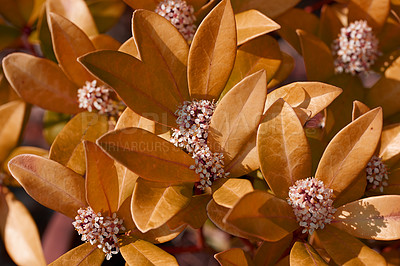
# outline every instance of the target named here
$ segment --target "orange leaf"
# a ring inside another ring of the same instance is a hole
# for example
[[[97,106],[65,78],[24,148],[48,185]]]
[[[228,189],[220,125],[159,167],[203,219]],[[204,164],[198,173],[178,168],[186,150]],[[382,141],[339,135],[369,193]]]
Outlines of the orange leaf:
[[[150,67],[153,72],[157,73],[157,76],[163,84],[163,89],[170,91],[177,101],[181,103],[189,99],[189,95],[186,72],[189,49],[187,42],[175,27],[167,20],[163,18],[156,13],[144,10],[138,10],[134,12],[132,20],[133,35],[143,62]]]
[[[138,48],[133,37],[130,38],[122,44],[118,50],[119,51],[126,53],[140,60],[141,59],[140,56]]]
[[[5,75],[12,86],[24,100],[30,103],[52,111],[66,113],[74,114],[80,111],[77,100],[77,88],[66,76],[59,66],[50,60],[39,58],[23,53],[12,53],[3,59],[3,66]]]
[[[23,204],[15,198],[15,197],[6,187],[0,187],[0,232],[6,249],[8,254],[17,265],[44,265],[46,264],[41,245],[39,233],[35,223],[29,212]]]
[[[160,0],[151,1],[145,0],[122,0],[133,9],[143,9],[150,10],[154,11],[158,3],[162,1]]]
[[[102,147],[106,152],[116,160],[141,177],[150,181],[167,183],[172,184],[186,182],[195,182],[200,179],[199,175],[195,173],[195,171],[190,169],[190,166],[195,164],[194,160],[186,153],[169,142],[145,130],[138,128],[127,128],[108,133],[102,136],[98,141],[98,145]]]
[[[245,145],[249,142],[252,135],[257,129],[261,120],[267,95],[266,82],[266,74],[265,70],[261,70],[256,73],[244,79],[228,92],[219,103],[211,119],[207,144],[213,152],[220,152],[224,154],[224,161],[227,165],[234,159]]]
[[[329,5],[324,5],[321,9],[321,14],[318,35],[328,46],[332,44],[333,41],[337,38],[340,33],[341,28],[344,27],[344,26],[339,18],[336,13],[334,8]]]
[[[170,184],[152,182],[138,177],[134,188],[131,205],[132,216],[137,227],[142,232],[146,232],[152,229],[158,228],[164,224],[175,215],[189,204],[192,194],[193,184],[189,183],[176,185],[168,185]]]
[[[110,216],[118,210],[119,188],[118,178],[115,166],[113,165],[114,161],[109,157],[95,144],[89,141],[84,141],[86,160],[86,164],[87,172],[85,181],[87,201],[95,212],[107,213]]]
[[[30,196],[43,205],[49,208],[62,213],[72,218],[76,216],[78,209],[87,206],[85,196],[85,182],[83,177],[77,174],[68,168],[58,163],[42,157],[34,155],[20,155],[9,161],[9,170]]]
[[[252,9],[240,13],[235,15],[236,24],[237,26],[237,46],[241,45],[244,43],[257,37],[268,33],[276,30],[280,28],[279,24],[278,24],[257,10]]]
[[[387,265],[383,257],[376,252],[365,245],[360,241],[352,236],[343,231],[336,228],[331,225],[326,225],[324,229],[316,231],[317,236],[326,251],[337,264],[342,265]]]
[[[337,209],[332,225],[356,237],[367,239],[386,240],[395,240],[400,238],[400,195],[386,195],[382,196],[370,197],[349,203]]]
[[[232,0],[232,5],[235,12],[236,13],[251,9],[256,9],[260,11],[269,17],[273,18],[278,16],[282,14],[293,7],[301,1],[299,0],[282,0],[278,2],[276,1],[250,1],[236,0]]]
[[[400,124],[394,124],[384,127],[382,131],[380,147],[379,156],[382,157],[383,162],[390,168],[396,163],[397,163],[400,158]]]
[[[84,266],[97,265],[101,265],[105,257],[103,252],[95,246],[88,243],[84,243],[66,253],[50,264],[52,266],[75,265]]]
[[[268,89],[272,88],[278,85],[289,77],[294,68],[295,62],[292,56],[289,55],[283,52],[281,52],[281,58],[282,60],[280,65],[278,69],[271,80],[269,81],[268,85]]]
[[[50,12],[48,15],[49,27],[51,32],[53,47],[57,60],[63,70],[70,79],[79,87],[83,86],[86,81],[91,81],[95,78],[77,61],[77,58],[95,50],[95,49],[91,41],[83,31],[69,20],[55,13]]]
[[[217,99],[222,91],[228,79],[234,64],[237,44],[236,37],[235,17],[229,0],[223,0],[210,12],[202,22],[196,32],[189,51],[188,66],[188,81],[190,94],[192,98],[203,99]]]
[[[362,115],[370,111],[370,108],[368,106],[361,102],[357,100],[356,100],[354,101],[353,102],[352,118],[352,122],[353,121]]]
[[[264,191],[254,190],[256,191],[247,194],[242,197],[228,213],[225,217],[226,223],[237,228],[241,232],[245,233],[251,236],[267,241],[277,241],[288,235],[299,227],[291,207],[287,204],[285,200],[280,199]]]
[[[293,109],[283,99],[279,99],[268,109],[258,131],[258,136],[257,143],[260,162],[263,175],[271,189],[277,197],[284,199],[288,197],[289,187],[295,184],[297,180],[309,177],[311,173],[311,152],[302,125]]]
[[[217,204],[226,208],[232,208],[236,203],[238,201],[246,194],[254,191],[253,187],[250,181],[245,179],[228,178],[230,179],[221,180],[220,182],[224,182],[213,194],[213,199]]]
[[[271,266],[276,265],[277,261],[281,258],[283,254],[289,247],[292,242],[293,237],[291,234],[276,242],[266,242],[266,241],[261,244],[257,250],[255,255],[254,258],[255,265],[260,266]]]
[[[367,0],[369,1],[361,0],[350,0],[348,6],[348,17],[349,23],[358,20],[367,20],[368,24],[376,31],[379,31],[386,21],[389,14],[390,8],[390,0]]]
[[[120,42],[108,35],[104,34],[101,34],[93,36],[90,39],[96,50],[117,50],[120,48],[121,44]]]
[[[360,172],[364,170],[368,162],[374,153],[380,137],[382,128],[382,112],[381,108],[376,108],[363,115],[341,130],[331,141],[326,148],[318,166],[315,177],[323,181],[326,187],[333,189],[335,195],[339,194],[349,186],[357,177]]]
[[[319,266],[320,265],[328,265],[312,246],[307,243],[303,242],[297,241],[293,246],[290,253],[290,265],[306,266],[311,265]]]
[[[221,266],[250,266],[254,265],[253,261],[252,261],[250,256],[241,249],[239,248],[233,248],[228,250],[218,253],[214,255],[215,259],[219,262]]]

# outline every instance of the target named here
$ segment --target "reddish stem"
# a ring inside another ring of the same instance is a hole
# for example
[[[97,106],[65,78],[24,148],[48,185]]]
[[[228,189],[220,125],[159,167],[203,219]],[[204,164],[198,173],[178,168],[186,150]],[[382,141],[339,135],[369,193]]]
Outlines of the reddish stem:
[[[323,0],[321,1],[320,1],[312,5],[305,7],[304,10],[309,13],[311,13],[322,8],[323,5],[328,4],[334,1],[332,0]]]

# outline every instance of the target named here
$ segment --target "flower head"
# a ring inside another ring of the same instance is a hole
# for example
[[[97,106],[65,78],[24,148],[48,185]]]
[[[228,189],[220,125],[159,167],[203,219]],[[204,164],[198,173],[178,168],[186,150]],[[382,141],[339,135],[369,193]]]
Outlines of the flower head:
[[[378,40],[372,32],[372,28],[368,26],[366,21],[360,20],[352,23],[347,27],[343,27],[337,39],[332,43],[333,55],[336,57],[334,62],[335,66],[335,72],[340,73],[344,72],[354,75],[363,72],[368,72],[380,54],[378,47]]]
[[[387,180],[389,179],[388,176],[388,170],[385,164],[383,163],[381,158],[374,155],[368,163],[366,169],[367,180],[370,184],[368,185],[374,189],[379,188],[380,192],[383,192],[383,187],[388,185]]]
[[[187,41],[192,41],[193,37],[196,30],[196,25],[193,23],[196,21],[196,17],[194,15],[194,10],[193,6],[189,5],[183,0],[164,0],[159,3],[155,10],[156,13],[162,16],[168,20],[174,25]]]
[[[113,213],[112,217],[103,217],[100,212],[96,214],[91,207],[89,207],[84,209],[82,208],[78,210],[78,215],[75,217],[75,221],[72,223],[79,234],[82,235],[81,240],[86,242],[90,242],[93,246],[96,244],[98,248],[102,250],[106,255],[106,259],[109,260],[113,254],[118,254],[119,250],[118,244],[118,240],[117,236],[121,230],[124,231],[123,220],[117,218],[115,213]]]
[[[333,218],[333,214],[337,211],[333,206],[333,202],[332,198],[334,190],[326,188],[323,182],[313,177],[309,177],[309,178],[296,181],[295,185],[291,186],[289,189],[289,197],[287,200],[288,204],[292,207],[297,220],[300,226],[304,227],[302,233],[308,232],[310,235],[317,229],[323,229],[326,224],[330,224]]]
[[[97,81],[93,80],[92,82],[86,81],[86,85],[79,89],[78,90],[78,99],[79,107],[87,110],[91,113],[95,108],[100,114],[104,114],[115,115],[118,111],[118,103],[111,98],[111,89],[103,85],[97,87]]]

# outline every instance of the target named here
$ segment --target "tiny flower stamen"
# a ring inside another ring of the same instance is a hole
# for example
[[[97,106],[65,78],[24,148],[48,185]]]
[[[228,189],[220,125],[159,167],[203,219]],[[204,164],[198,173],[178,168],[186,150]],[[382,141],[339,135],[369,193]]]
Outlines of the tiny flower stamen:
[[[333,194],[333,190],[325,187],[324,182],[310,176],[309,178],[296,181],[295,185],[291,186],[289,189],[289,197],[287,200],[288,204],[292,207],[297,220],[302,228],[303,226],[302,234],[307,232],[311,235],[317,229],[325,227],[325,224],[330,224],[333,218],[333,214],[337,211],[333,206],[333,202],[332,198]]]
[[[159,3],[155,10],[155,12],[170,21],[172,25],[174,25],[187,41],[192,41],[193,37],[196,30],[196,26],[195,24],[196,18],[194,15],[194,10],[193,6],[189,5],[183,0],[164,0]]]
[[[72,223],[80,236],[82,241],[89,242],[93,245],[98,245],[96,246],[106,254],[106,258],[108,261],[111,257],[119,252],[118,239],[117,235],[122,231],[126,231],[123,225],[123,219],[117,218],[116,213],[113,213],[111,218],[110,216],[104,217],[100,212],[96,214],[91,207],[86,208],[82,208],[78,210],[78,214],[75,218],[75,221]]]
[[[388,178],[389,180],[388,173],[389,173],[387,168],[385,164],[383,163],[381,158],[374,155],[368,163],[366,169],[367,181],[369,182],[368,186],[372,189],[374,189],[379,188],[380,192],[383,192],[383,188],[388,185]]]
[[[379,40],[375,36],[371,27],[368,26],[366,20],[360,20],[352,23],[347,27],[343,27],[337,39],[332,43],[332,52],[335,57],[335,61],[334,61],[336,73],[348,73],[355,75],[361,72],[368,72],[375,61],[381,53],[379,52],[378,47]]]
[[[90,112],[97,110],[99,114],[104,114],[115,115],[118,113],[119,107],[118,103],[111,98],[111,94],[112,90],[104,85],[97,86],[97,81],[93,80],[92,82],[86,81],[86,84],[82,88],[78,89],[78,98],[79,108],[85,109]]]

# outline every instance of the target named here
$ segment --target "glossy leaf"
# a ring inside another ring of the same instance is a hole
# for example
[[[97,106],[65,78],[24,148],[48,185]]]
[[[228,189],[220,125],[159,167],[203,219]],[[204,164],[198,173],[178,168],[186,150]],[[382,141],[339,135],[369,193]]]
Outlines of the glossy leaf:
[[[57,136],[50,149],[49,159],[56,161],[82,175],[85,173],[86,168],[85,161],[84,146],[82,142],[84,140],[92,141],[93,142],[108,130],[108,121],[106,116],[102,116],[95,113],[83,112],[77,115],[69,121]]]
[[[253,187],[250,181],[245,179],[230,178],[225,181],[213,194],[213,199],[217,204],[226,208],[232,208],[236,203],[238,201],[246,194],[254,191]]]
[[[290,253],[290,265],[308,266],[309,265],[328,265],[312,246],[307,243],[303,242],[297,241],[293,246]]]
[[[234,248],[215,254],[214,256],[221,266],[250,266],[254,265],[253,261],[252,261],[250,256],[241,249],[239,248]]]
[[[380,145],[379,156],[382,157],[383,162],[390,168],[391,167],[396,163],[397,163],[400,158],[400,124],[393,124],[383,128],[381,137],[380,141]]]
[[[352,117],[352,121],[353,121],[362,115],[368,112],[371,109],[368,106],[363,103],[359,101],[355,100],[353,103]]]
[[[104,50],[88,54],[79,59],[91,72],[100,78],[114,89],[123,100],[127,106],[137,113],[145,117],[153,120],[162,124],[174,127],[176,126],[176,116],[174,113],[181,102],[177,100],[172,92],[168,89],[164,88],[164,82],[158,77],[157,73],[153,72],[151,67],[146,65],[134,57],[122,52]]]
[[[137,44],[142,61],[151,68],[153,72],[157,73],[158,77],[163,84],[163,89],[169,90],[176,100],[181,103],[189,99],[189,94],[187,82],[187,77],[186,73],[189,48],[185,39],[171,23],[154,12],[143,10],[139,10],[134,12],[132,20],[133,35]]]
[[[292,108],[284,100],[280,99],[275,102],[267,111],[258,131],[257,145],[261,168],[263,175],[274,194],[285,200],[288,196],[289,187],[295,184],[297,180],[309,177],[311,173],[311,153],[302,125],[298,119],[296,114]]]
[[[275,265],[277,261],[281,258],[283,254],[289,247],[292,242],[293,236],[289,235],[276,242],[264,242],[260,245],[255,254],[254,259],[255,265],[260,266],[271,266]]]
[[[327,252],[336,263],[340,265],[386,265],[386,262],[383,257],[376,252],[365,245],[360,241],[352,236],[330,225],[326,225],[323,230],[317,230],[316,233],[322,245]]]
[[[382,111],[379,107],[370,111],[357,119],[341,130],[331,141],[326,148],[318,166],[315,177],[323,181],[326,187],[333,189],[335,195],[339,194],[349,186],[357,177],[360,172],[365,169],[368,162],[374,153],[380,137],[382,128]]]
[[[17,265],[44,265],[46,264],[41,245],[39,233],[35,223],[29,212],[23,204],[15,198],[13,194],[4,187],[0,187],[0,232],[3,242],[8,254]]]
[[[159,227],[164,224],[175,215],[189,204],[192,196],[193,184],[189,183],[185,184],[173,185],[162,183],[151,182],[141,178],[138,178],[134,187],[131,205],[132,216],[137,227],[142,233]]]
[[[232,0],[232,5],[235,12],[236,13],[244,11],[250,9],[255,9],[260,11],[269,17],[273,18],[278,16],[290,9],[300,2],[300,0],[283,0],[278,2],[274,1],[248,1],[236,0]]]
[[[298,228],[299,226],[297,222],[292,209],[285,200],[280,199],[266,192],[257,190],[243,196],[228,213],[225,218],[226,223],[235,227],[241,231],[247,234],[265,241],[277,241],[283,238]]]
[[[324,81],[334,75],[334,68],[333,59],[330,48],[324,43],[319,39],[313,35],[302,30],[296,30],[297,33],[300,39],[301,47],[307,74],[308,80]],[[320,67],[323,65],[325,67]]]
[[[223,0],[210,12],[202,22],[196,32],[189,51],[188,66],[188,82],[190,94],[192,98],[203,99],[217,99],[222,91],[228,79],[234,64],[237,44],[236,37],[235,17],[229,0]]]
[[[279,24],[270,19],[257,10],[252,9],[240,13],[235,15],[235,17],[237,28],[237,46],[241,45],[246,42],[257,37],[268,33],[276,30],[280,28]]]
[[[86,166],[87,170],[85,182],[86,190],[86,200],[95,212],[108,213],[107,215],[112,216],[112,214],[118,210],[119,190],[119,186],[117,172],[112,159],[108,156],[95,144],[89,141],[84,141],[86,160]]]
[[[39,106],[43,108],[57,112],[74,114],[80,111],[77,101],[77,89],[73,83],[67,78],[59,66],[50,60],[39,58],[23,53],[12,53],[3,59],[3,66],[5,75],[12,86],[25,101]]]
[[[0,106],[0,124],[2,125],[0,128],[0,162],[3,162],[7,157],[11,151],[18,143],[20,137],[24,119],[26,108],[26,104],[21,101],[13,101],[6,104]]]
[[[90,39],[94,46],[96,50],[117,50],[119,49],[121,45],[120,42],[108,35],[104,34],[100,34],[98,35],[92,36]]]
[[[71,170],[58,163],[42,157],[34,155],[20,155],[9,161],[9,170],[30,196],[43,205],[49,208],[62,213],[72,218],[75,217],[78,209],[87,206],[85,196],[85,183],[84,178]]]
[[[77,58],[87,53],[94,51],[95,49],[91,41],[83,31],[69,20],[55,13],[48,13],[48,19],[52,38],[53,48],[58,62],[63,70],[70,79],[79,87],[83,86],[86,81],[91,81],[95,78],[77,61]]]
[[[278,85],[289,77],[294,68],[295,62],[292,56],[283,52],[281,52],[281,58],[282,60],[277,72],[274,74],[273,78],[269,81],[268,85],[268,89],[272,88]]]
[[[334,222],[332,225],[354,236],[367,239],[386,240],[394,240],[400,238],[400,195],[386,195],[384,196],[370,197],[349,203],[337,209],[335,216]]]
[[[270,36],[265,35],[250,41],[241,46],[238,50],[233,70],[221,96],[222,97],[239,82],[247,76],[255,73],[260,70],[265,69],[267,77],[267,81],[271,80],[280,67],[282,58],[278,43],[275,39]]]
[[[87,36],[97,35],[98,31],[93,18],[84,0],[51,0],[46,2],[46,6],[48,13],[52,12],[62,16],[69,20],[75,24],[85,32]]]
[[[389,14],[390,8],[390,0],[371,0],[367,1],[359,0],[351,0],[348,5],[349,11],[348,15],[349,23],[358,20],[366,20],[369,25],[376,30],[378,30],[382,27],[386,20]]]
[[[84,243],[66,253],[50,264],[51,266],[74,265],[84,266],[97,265],[101,265],[105,257],[103,252],[94,245],[92,245],[89,243]]]
[[[190,169],[190,166],[195,164],[194,159],[192,158],[182,150],[176,147],[169,142],[145,130],[137,128],[129,128],[118,130],[104,135],[98,140],[98,144],[111,156],[129,169],[145,179],[151,181],[168,183],[172,184],[186,182],[195,182],[199,180],[199,175],[195,171]]]
[[[211,119],[207,144],[212,152],[220,152],[224,154],[224,161],[227,165],[237,156],[240,151],[250,140],[252,135],[257,129],[260,123],[263,113],[265,102],[267,96],[266,81],[266,72],[262,70],[244,79],[228,92],[218,104]]]
[[[160,248],[144,240],[136,239],[125,245],[123,244],[120,248],[121,253],[125,260],[129,265],[153,265],[157,266],[172,265],[178,265],[178,264],[175,258]]]

